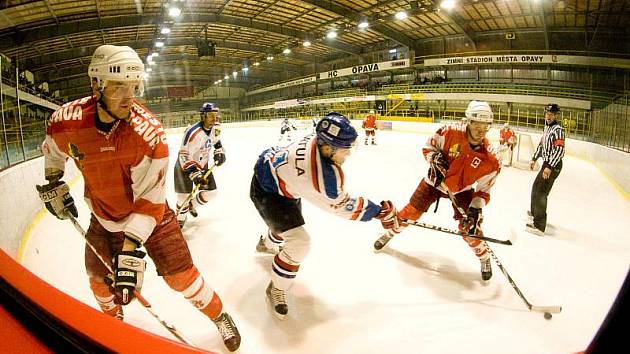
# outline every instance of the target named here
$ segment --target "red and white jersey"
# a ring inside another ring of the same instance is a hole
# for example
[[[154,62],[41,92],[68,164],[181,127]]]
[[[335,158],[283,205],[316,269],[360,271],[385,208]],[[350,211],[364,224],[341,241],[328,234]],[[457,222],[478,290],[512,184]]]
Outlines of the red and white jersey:
[[[466,133],[466,124],[457,123],[446,125],[437,130],[435,134],[428,139],[423,151],[425,158],[432,151],[441,152],[446,159],[449,167],[444,181],[452,193],[456,193],[474,188],[474,192],[471,206],[478,208],[484,207],[490,200],[490,191],[500,171],[500,164],[495,152],[490,145],[486,137],[475,151],[469,144]],[[428,184],[434,185],[428,177],[424,177]]]
[[[208,167],[208,161],[212,159],[211,154],[213,147],[220,147],[220,123],[215,123],[209,131],[203,127],[203,123],[200,121],[188,127],[184,133],[181,146],[179,152],[179,163],[183,170],[190,173],[196,170],[202,170]]]
[[[162,221],[166,206],[165,178],[167,174],[168,158],[168,148],[164,131],[161,124],[152,113],[134,99],[129,120],[117,120],[109,133],[100,132],[95,125],[97,110],[95,97],[86,97],[64,104],[61,108],[54,112],[47,123],[46,137],[42,148],[45,158],[45,168],[52,168],[64,171],[66,159],[72,158],[84,177],[85,185],[84,193],[87,204],[100,223],[110,232],[127,232],[144,242],[148,239],[156,225]]]
[[[507,128],[504,128],[500,130],[500,143],[502,144],[506,142],[510,144],[514,144],[515,140],[515,133],[511,130]]]
[[[374,130],[376,127],[376,116],[372,114],[369,114],[364,120],[362,126],[365,130]]]

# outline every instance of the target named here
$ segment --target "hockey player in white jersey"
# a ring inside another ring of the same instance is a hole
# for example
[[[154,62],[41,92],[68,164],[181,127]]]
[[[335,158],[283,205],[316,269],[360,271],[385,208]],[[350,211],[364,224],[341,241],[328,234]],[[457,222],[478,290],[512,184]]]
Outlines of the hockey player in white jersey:
[[[291,142],[291,130],[297,130],[294,125],[290,122],[289,122],[288,118],[284,118],[284,119],[281,124],[280,138],[279,139],[278,144],[280,144],[285,136],[286,133],[288,143],[289,142]]]
[[[344,189],[345,185],[344,176],[341,166],[350,154],[357,137],[357,132],[348,119],[339,113],[333,112],[328,114],[317,123],[316,134],[311,134],[286,147],[270,148],[262,152],[255,166],[250,191],[250,197],[269,229],[265,236],[261,237],[256,247],[256,251],[276,254],[271,268],[272,280],[267,287],[266,294],[274,313],[281,320],[289,313],[284,292],[291,286],[301,264],[309,251],[311,238],[303,226],[305,222],[301,210],[301,198],[305,199],[324,210],[344,218],[360,221],[379,219],[385,229],[399,230],[397,212],[390,201],[382,201],[379,206],[363,196],[351,196]]]
[[[205,176],[208,171],[211,153],[215,165],[220,166],[225,162],[226,158],[220,138],[219,108],[212,103],[204,103],[200,110],[200,121],[189,126],[184,133],[177,162],[174,168],[174,177],[175,191],[177,195],[177,207],[179,211],[177,218],[180,228],[184,226],[188,212],[194,217],[198,216],[196,208],[209,202],[217,193],[217,186],[212,172]],[[183,205],[188,195],[193,189],[193,183],[198,185],[198,191],[191,201]]]

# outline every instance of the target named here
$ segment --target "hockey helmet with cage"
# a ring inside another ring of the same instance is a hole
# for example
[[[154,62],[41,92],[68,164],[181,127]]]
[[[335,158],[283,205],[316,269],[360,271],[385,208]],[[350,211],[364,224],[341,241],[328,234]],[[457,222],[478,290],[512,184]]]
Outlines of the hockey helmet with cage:
[[[345,116],[336,112],[330,112],[317,123],[316,130],[318,141],[319,144],[324,143],[336,148],[351,148],[353,145],[358,135],[356,130]]]
[[[555,114],[561,111],[558,105],[557,104],[553,104],[549,103],[551,104],[546,105],[544,110],[546,111],[544,112],[549,112]]]
[[[488,103],[484,101],[476,101],[474,100],[469,103],[467,108],[465,114],[469,121],[480,122],[492,124],[493,120],[493,113]]]
[[[88,68],[88,75],[92,80],[97,79],[96,83],[99,91],[104,89],[106,81],[110,80],[115,81],[140,81],[136,92],[136,96],[142,96],[144,89],[144,65],[142,61],[134,50],[127,46],[101,45],[94,52]]]

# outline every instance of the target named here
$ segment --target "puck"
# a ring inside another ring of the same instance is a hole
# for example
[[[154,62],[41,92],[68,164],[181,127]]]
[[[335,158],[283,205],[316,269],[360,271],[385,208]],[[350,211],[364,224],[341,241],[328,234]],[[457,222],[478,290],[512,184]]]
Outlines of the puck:
[[[544,317],[547,321],[548,320],[552,319],[552,314],[548,312],[546,312],[544,313]]]

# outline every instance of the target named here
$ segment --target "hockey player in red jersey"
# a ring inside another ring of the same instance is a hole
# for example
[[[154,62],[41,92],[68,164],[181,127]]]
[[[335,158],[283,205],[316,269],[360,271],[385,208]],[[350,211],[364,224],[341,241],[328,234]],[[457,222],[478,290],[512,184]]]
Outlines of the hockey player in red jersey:
[[[362,123],[362,127],[365,131],[365,139],[364,144],[368,146],[368,140],[371,136],[371,144],[376,145],[375,129],[377,129],[376,124],[376,118],[374,110],[370,110],[369,113],[363,121]]]
[[[212,320],[217,327],[227,348],[232,352],[240,346],[240,335],[230,316],[224,311],[221,299],[208,284],[195,266],[172,209],[167,204],[165,187],[168,163],[168,150],[164,130],[156,116],[134,98],[143,94],[144,65],[134,50],[125,46],[102,45],[95,50],[87,71],[92,83],[93,95],[67,103],[53,113],[47,124],[46,136],[42,148],[45,158],[45,177],[49,184],[37,186],[40,197],[49,211],[59,219],[67,219],[69,213],[76,217],[78,213],[67,184],[61,180],[64,174],[66,160],[72,159],[82,174],[85,184],[84,196],[91,213],[90,226],[85,235],[87,242],[93,246],[98,256],[86,244],[85,251],[85,263],[90,285],[98,304],[104,313],[123,320],[123,306],[132,302],[134,291],[141,291],[146,264],[144,248],[154,262],[158,273],[172,289],[179,292],[195,307]],[[109,261],[113,274],[101,263],[99,256]]]
[[[424,177],[411,197],[409,203],[397,214],[401,218],[399,222],[402,227],[406,226],[405,220],[418,220],[428,209],[430,205],[442,198],[447,197],[443,184],[453,193],[458,203],[468,215],[464,219],[454,206],[454,218],[459,221],[459,229],[471,235],[481,235],[482,209],[490,201],[490,191],[500,171],[500,164],[485,135],[493,121],[493,114],[487,102],[471,101],[465,113],[470,123],[447,125],[438,129],[434,135],[429,138],[423,149],[423,154],[430,166],[428,176]],[[463,237],[481,262],[481,276],[484,281],[489,280],[492,275],[490,258],[485,241]],[[398,233],[393,229],[384,233],[374,244],[375,250],[380,250]]]
[[[216,194],[217,188],[213,173],[209,168],[208,161],[213,160],[216,167],[222,165],[227,159],[220,138],[219,108],[212,103],[204,103],[200,110],[200,120],[187,128],[184,133],[177,161],[174,168],[174,177],[175,191],[177,195],[177,208],[178,212],[177,218],[180,228],[184,226],[188,212],[197,218],[197,207],[207,204]],[[183,205],[193,188],[193,184],[198,185],[198,191],[187,204]]]
[[[516,140],[516,136],[514,132],[509,127],[508,123],[504,123],[504,127],[500,131],[500,140],[499,138],[500,146],[500,152],[502,153],[504,165],[511,165],[512,154]]]

